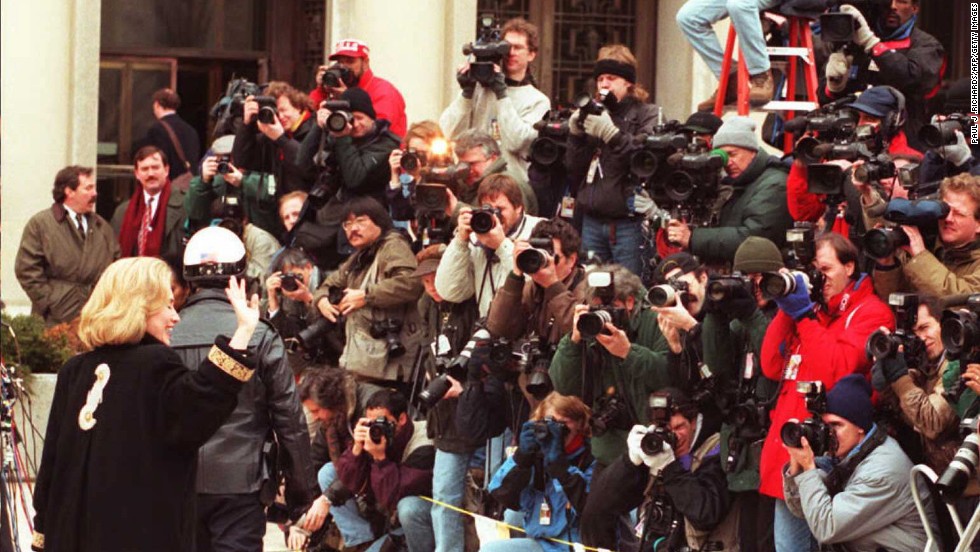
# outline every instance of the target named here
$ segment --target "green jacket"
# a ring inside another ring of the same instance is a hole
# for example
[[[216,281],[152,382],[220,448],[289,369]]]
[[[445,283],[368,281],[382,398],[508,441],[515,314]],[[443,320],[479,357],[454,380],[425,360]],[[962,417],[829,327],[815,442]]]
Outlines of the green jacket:
[[[584,340],[578,344],[572,342],[570,334],[564,336],[559,343],[550,367],[549,373],[556,391],[562,394],[581,396],[583,392],[583,351],[588,349],[587,358],[597,360],[586,367],[593,374],[592,397],[582,397],[587,404],[592,405],[597,397],[605,394],[611,388],[630,402],[636,416],[632,418],[630,426],[647,418],[646,410],[650,393],[677,383],[669,373],[666,353],[668,345],[658,326],[656,314],[647,307],[637,306],[638,312],[633,313],[628,333],[632,347],[624,360],[612,356],[594,340]],[[593,455],[601,465],[609,465],[627,450],[626,443],[628,429],[611,429],[601,436],[593,436],[591,443]]]
[[[270,174],[254,171],[244,171],[240,187],[228,186],[222,174],[216,174],[210,182],[204,182],[201,176],[196,176],[191,180],[184,204],[192,232],[209,225],[213,215],[212,205],[216,200],[220,201],[224,196],[230,193],[238,198],[246,216],[251,223],[277,237],[281,237],[285,230],[278,215],[277,194],[275,180]]]
[[[760,150],[746,170],[734,180],[726,179],[721,183],[730,182],[734,189],[733,198],[728,200],[721,209],[718,224],[711,228],[693,228],[689,246],[690,251],[704,261],[712,264],[729,263],[733,260],[737,248],[749,236],[761,236],[769,239],[779,246],[785,243],[785,231],[794,224],[788,210],[786,191],[787,170],[764,151]]]

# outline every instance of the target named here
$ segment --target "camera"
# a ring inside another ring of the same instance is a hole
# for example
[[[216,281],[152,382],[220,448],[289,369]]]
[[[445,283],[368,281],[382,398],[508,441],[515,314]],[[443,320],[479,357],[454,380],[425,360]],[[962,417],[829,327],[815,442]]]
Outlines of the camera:
[[[873,159],[855,168],[853,172],[855,181],[866,184],[897,176],[897,169],[890,156],[884,154],[880,154]]]
[[[608,431],[612,429],[629,430],[631,426],[631,419],[626,401],[615,394],[607,394],[595,399],[592,407],[593,415],[591,419],[591,423],[593,435],[598,437],[603,435]]]
[[[447,377],[451,377],[460,382],[465,382],[467,377],[467,366],[475,347],[486,345],[492,338],[488,331],[482,328],[477,330],[457,356],[443,367],[439,376],[433,379],[426,388],[418,396],[421,403],[425,408],[431,408],[443,398],[452,385]]]
[[[568,429],[566,425],[556,420],[551,416],[546,416],[544,419],[535,421],[532,427],[533,433],[535,440],[542,444],[546,444],[551,440],[552,436],[550,429],[554,425],[561,426],[561,434],[564,438],[568,433]]]
[[[331,112],[327,117],[325,125],[328,130],[335,132],[341,132],[349,125],[353,122],[353,115],[351,111],[351,107],[349,101],[335,100],[324,102],[324,108]]]
[[[671,307],[680,304],[682,299],[682,294],[689,292],[689,284],[676,278],[672,278],[665,284],[654,286],[647,292],[647,301],[654,306],[659,307]]]
[[[807,273],[800,271],[792,271],[788,273],[780,272],[767,272],[763,273],[759,284],[760,290],[763,296],[768,299],[773,299],[779,297],[785,297],[796,292],[797,288],[797,284],[796,275],[801,275],[808,290],[812,287]]]
[[[554,350],[545,343],[538,337],[534,336],[525,343],[520,354],[523,370],[528,375],[524,386],[527,393],[538,400],[543,400],[554,388],[549,372],[550,365]]]
[[[444,213],[449,203],[446,186],[442,184],[426,183],[421,183],[415,186],[413,205],[417,212],[434,213]]]
[[[825,105],[802,116],[797,117],[786,122],[783,131],[797,135],[803,134],[808,132],[814,135],[804,137],[797,142],[794,148],[794,156],[808,164],[818,163],[830,152],[827,148],[836,143],[846,143],[855,137],[859,117],[856,111],[847,107],[856,100],[856,95],[848,95]]]
[[[344,326],[347,317],[339,314],[335,323],[322,316],[318,316],[316,320],[305,328],[297,333],[295,337],[285,340],[286,348],[290,353],[294,353],[301,349],[310,353],[317,351],[327,333],[337,326]],[[344,289],[332,285],[328,290],[328,302],[334,305],[339,304],[344,295]]]
[[[648,178],[654,175],[666,164],[668,156],[686,148],[688,143],[688,137],[681,129],[681,123],[675,119],[655,127],[653,134],[644,137],[641,142],[641,149],[635,152],[630,159],[630,171],[639,178]]]
[[[424,166],[421,173],[421,178],[424,183],[442,184],[454,190],[465,184],[469,176],[470,168],[468,164],[464,162],[455,164],[451,164],[436,166]]]
[[[752,280],[737,271],[729,275],[711,275],[706,287],[706,295],[709,300],[718,303],[724,303],[735,298],[752,296]]]
[[[842,196],[844,193],[845,186],[849,178],[847,171],[841,167],[833,164],[812,163],[807,166],[807,192],[814,194],[818,194],[830,196]]]
[[[485,234],[494,228],[497,224],[496,220],[501,214],[500,210],[490,205],[484,204],[481,208],[472,212],[472,217],[470,223],[472,230],[478,234]]]
[[[599,116],[605,109],[605,103],[609,95],[609,91],[605,89],[600,89],[598,93],[600,98],[599,100],[594,99],[591,95],[585,94],[581,95],[574,101],[574,105],[579,111],[579,117],[577,122],[580,129],[584,131],[584,123],[587,116],[592,115]]]
[[[369,330],[370,335],[375,339],[384,339],[386,342],[386,347],[389,358],[397,358],[405,354],[406,350],[404,346],[400,341],[399,336],[403,326],[403,321],[396,319],[389,318],[379,321],[372,321]]]
[[[340,63],[335,63],[328,67],[321,76],[320,84],[324,87],[331,88],[352,87],[356,85],[358,79],[352,70]]]
[[[629,316],[625,308],[606,305],[599,306],[591,306],[588,313],[584,313],[579,316],[576,327],[582,337],[589,338],[593,338],[602,333],[608,333],[605,326],[608,322],[619,328],[625,328],[628,322]]]
[[[260,95],[253,98],[259,105],[259,110],[257,116],[257,120],[265,124],[273,124],[278,116],[278,113],[276,104],[276,100],[273,96]]]
[[[470,63],[469,75],[477,82],[485,86],[490,84],[494,78],[494,65],[503,66],[502,59],[510,53],[511,45],[501,39],[501,33],[492,14],[482,14],[479,19],[478,40],[465,44],[462,48],[463,55],[472,56],[476,59]]]
[[[216,170],[218,174],[225,175],[231,173],[233,170],[232,166],[230,162],[230,156],[226,155],[220,155],[216,156],[217,163],[217,168]]]
[[[901,228],[895,227],[870,229],[863,238],[863,246],[868,255],[874,258],[880,258],[892,256],[895,251],[904,246],[910,245],[908,236]]]
[[[303,280],[302,274],[296,273],[284,273],[280,276],[281,288],[286,291],[293,292],[299,289],[299,285]]]
[[[875,360],[886,358],[891,358],[897,355],[899,346],[903,346],[904,356],[909,367],[917,368],[925,364],[926,358],[925,343],[915,335],[914,330],[917,323],[919,302],[918,295],[911,293],[891,293],[888,298],[888,303],[895,316],[896,324],[895,332],[890,333],[880,330],[873,332],[866,343],[866,353],[869,358]]]
[[[930,148],[939,148],[948,145],[952,145],[956,143],[957,139],[955,133],[957,130],[965,135],[968,134],[967,129],[972,126],[972,121],[969,116],[959,113],[954,113],[947,116],[945,120],[923,126],[918,133],[918,138]]]
[[[530,238],[528,242],[531,248],[523,251],[516,256],[516,266],[523,272],[527,274],[534,274],[547,265],[550,257],[554,256],[554,247],[552,238]],[[555,262],[559,262],[556,257]]]
[[[938,221],[948,215],[950,207],[945,202],[927,199],[908,200],[901,198],[893,198],[887,205],[884,217],[888,221],[901,225],[915,226],[923,233],[926,243],[930,243],[929,236],[934,237],[938,231]],[[863,239],[863,246],[868,255],[874,258],[890,257],[900,247],[909,245],[908,235],[900,228],[878,228],[867,231]]]
[[[977,432],[977,418],[966,418],[960,424],[960,431],[964,438],[953,459],[936,482],[936,486],[945,501],[951,503],[961,497],[970,480],[974,477],[977,472],[978,459],[980,459],[980,436]]]
[[[566,109],[552,109],[547,112],[541,121],[534,123],[533,127],[539,134],[530,145],[530,158],[533,163],[545,166],[553,166],[562,160],[566,147],[566,141],[569,134],[568,122],[571,112]]]
[[[648,398],[648,417],[654,425],[647,429],[641,440],[640,446],[643,453],[651,456],[662,452],[664,443],[672,447],[676,446],[676,436],[669,428],[669,424],[673,411],[671,397],[665,394],[655,393]]]
[[[719,171],[728,164],[728,157],[727,153],[719,149],[708,150],[707,143],[699,139],[694,139],[687,147],[684,153],[678,153],[670,156],[667,162],[677,168],[666,179],[662,184],[664,192],[669,199],[678,202],[706,201],[715,194],[720,177]]]
[[[411,172],[417,170],[426,164],[426,153],[423,151],[419,151],[414,148],[408,148],[403,150],[402,149],[403,154],[400,161],[400,165],[403,170]]]
[[[814,415],[801,422],[787,422],[781,427],[780,435],[782,442],[788,446],[796,448],[802,447],[802,438],[806,437],[815,456],[821,456],[831,451],[835,446],[835,439],[833,430],[818,417],[826,411],[826,395],[823,383],[819,381],[799,381],[797,385],[797,391],[805,396],[807,409]]]
[[[381,444],[382,440],[386,440],[386,444],[390,444],[394,436],[396,428],[395,423],[382,416],[378,416],[368,424],[369,437],[374,444]]]
[[[941,326],[941,334],[944,347],[951,356],[960,360],[961,366],[970,363],[980,362],[980,294],[973,294],[968,298],[965,308],[945,310],[942,315]]]

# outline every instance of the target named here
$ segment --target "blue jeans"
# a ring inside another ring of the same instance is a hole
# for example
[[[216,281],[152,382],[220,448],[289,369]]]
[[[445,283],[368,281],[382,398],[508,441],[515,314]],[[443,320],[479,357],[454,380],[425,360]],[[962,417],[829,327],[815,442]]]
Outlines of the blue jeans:
[[[433,499],[462,508],[465,490],[465,478],[472,454],[459,454],[436,449],[433,479]],[[431,514],[433,531],[435,535],[435,551],[440,552],[452,552],[464,549],[464,532],[462,515],[440,505],[433,505]]]
[[[480,547],[480,552],[543,552],[543,548],[535,539],[527,538],[518,538],[491,542]]]
[[[774,532],[775,547],[777,552],[805,552],[816,549],[816,544],[806,520],[795,516],[788,508],[783,500],[775,499]]]
[[[342,505],[331,505],[330,512],[344,540],[345,546],[352,547],[373,540],[375,537],[368,522],[360,514],[355,500],[351,498]],[[323,493],[337,477],[337,472],[332,462],[324,465],[318,473],[318,482]]]
[[[433,530],[431,511],[432,503],[417,496],[409,496],[403,498],[398,502],[397,509],[398,518],[404,533],[409,552],[429,552],[435,549],[435,542]]]
[[[580,258],[587,259],[590,251],[605,262],[614,262],[623,266],[638,276],[642,275],[642,261],[640,251],[643,244],[642,220],[624,219],[611,223],[603,223],[587,214],[583,220],[582,241]],[[614,243],[610,239],[610,228],[615,225]]]
[[[781,0],[689,0],[677,11],[676,22],[692,46],[698,53],[716,77],[720,76],[724,51],[711,25],[729,16],[738,36],[738,44],[750,75],[757,75],[771,69],[760,19],[760,11],[771,8],[779,4]]]

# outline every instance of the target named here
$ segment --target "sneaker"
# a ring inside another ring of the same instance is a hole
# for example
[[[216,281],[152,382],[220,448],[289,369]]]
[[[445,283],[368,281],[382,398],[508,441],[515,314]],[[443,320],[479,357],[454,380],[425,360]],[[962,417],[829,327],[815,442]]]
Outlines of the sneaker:
[[[699,103],[697,107],[697,111],[702,112],[710,112],[714,111],[716,101],[718,93],[717,87],[715,91],[710,98],[704,101]]]
[[[771,71],[767,71],[761,74],[750,77],[749,86],[749,99],[750,105],[757,107],[765,104],[772,100],[774,92],[774,81]]]

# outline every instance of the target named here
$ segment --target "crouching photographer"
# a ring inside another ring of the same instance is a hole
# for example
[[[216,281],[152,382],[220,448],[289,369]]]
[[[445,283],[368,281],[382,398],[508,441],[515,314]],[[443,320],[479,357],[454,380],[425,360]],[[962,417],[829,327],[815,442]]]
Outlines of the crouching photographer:
[[[862,374],[851,374],[839,380],[821,402],[822,385],[818,382],[799,382],[807,390],[807,405],[813,416],[801,422],[790,421],[779,431],[790,460],[782,475],[787,507],[795,516],[804,518],[809,531],[820,545],[846,550],[918,551],[925,549],[926,537],[914,504],[910,487],[911,462],[894,439],[888,436],[883,428],[873,423],[870,385]],[[818,456],[829,455],[830,472],[818,468]]]
[[[568,547],[545,539],[551,538],[571,542],[578,542],[580,513],[584,507],[592,475],[593,460],[589,447],[589,408],[577,398],[550,393],[537,407],[531,419],[524,423],[519,434],[517,450],[504,463],[493,476],[489,489],[494,498],[507,508],[520,512],[528,538],[495,541],[480,548],[482,552],[503,551],[563,551]]]
[[[346,344],[338,363],[362,380],[381,382],[403,388],[410,381],[417,358],[421,335],[417,301],[422,291],[421,281],[412,275],[418,265],[405,236],[393,229],[392,222],[385,209],[370,197],[357,197],[348,202],[342,211],[344,219],[342,226],[355,252],[337,271],[328,276],[314,295],[313,304],[328,321],[336,323],[341,315],[346,317]],[[343,297],[330,297],[333,289],[343,290]]]
[[[657,324],[656,315],[643,304],[644,289],[638,277],[621,265],[607,265],[594,270],[588,275],[585,293],[586,304],[575,306],[571,331],[560,340],[549,370],[555,390],[561,394],[577,396],[592,407],[593,449],[599,469],[609,465],[626,450],[626,432],[640,420],[649,394],[671,383],[664,353],[666,344]]]
[[[720,456],[720,437],[717,423],[713,424],[699,412],[698,405],[679,389],[668,388],[650,395],[647,415],[651,426],[635,425],[628,435],[627,452],[595,478],[583,521],[590,528],[583,534],[585,545],[616,549],[615,519],[639,506],[639,521],[634,532],[642,540],[638,550],[680,551],[685,550],[732,550],[738,548],[735,516],[730,508],[730,498]]]

